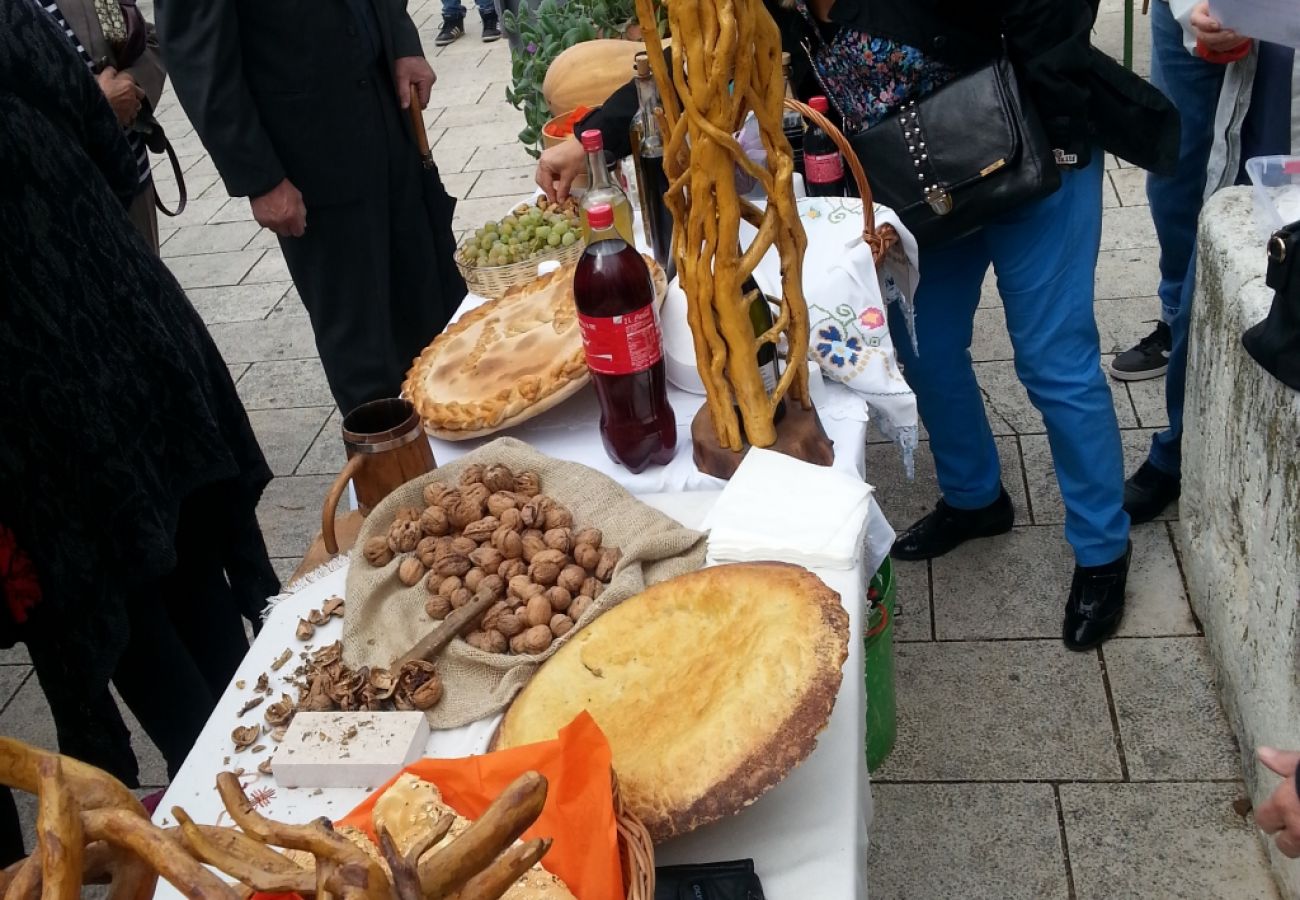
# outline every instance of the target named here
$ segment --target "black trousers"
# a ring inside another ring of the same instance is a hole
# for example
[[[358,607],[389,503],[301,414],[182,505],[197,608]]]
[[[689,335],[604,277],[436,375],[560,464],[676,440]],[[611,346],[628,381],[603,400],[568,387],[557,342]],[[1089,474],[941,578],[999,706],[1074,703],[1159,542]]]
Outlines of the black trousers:
[[[465,287],[446,248],[453,247],[450,210],[434,224],[425,201],[426,174],[385,75],[372,79],[375,105],[367,161],[355,175],[361,189],[361,200],[313,207],[308,200],[306,233],[300,238],[280,238],[284,258],[312,323],[318,350],[333,397],[344,415],[367,401],[397,396],[412,361],[444,327],[465,294]]]

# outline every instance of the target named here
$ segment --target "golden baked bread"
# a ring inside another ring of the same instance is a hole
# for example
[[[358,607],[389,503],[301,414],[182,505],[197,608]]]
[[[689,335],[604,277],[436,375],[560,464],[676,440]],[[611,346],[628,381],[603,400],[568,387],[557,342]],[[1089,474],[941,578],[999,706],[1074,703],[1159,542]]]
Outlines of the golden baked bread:
[[[498,750],[550,739],[585,708],[608,737],[624,801],[658,843],[739,811],[775,785],[812,751],[832,712],[847,654],[849,622],[838,595],[806,568],[767,561],[711,567],[655,585],[595,619],[544,663],[507,711],[495,740]]]
[[[448,440],[463,440],[491,434],[543,412],[568,398],[589,381],[574,304],[573,281],[575,262],[531,282],[511,288],[506,295],[470,311],[436,337],[414,362],[401,391],[416,406],[430,434]],[[664,272],[651,258],[645,257],[655,283],[656,297],[662,301],[668,287]]]
[[[400,852],[404,855],[446,813],[455,813],[442,799],[436,785],[408,773],[403,775],[377,800],[372,812],[372,821],[377,834],[381,825],[386,828]],[[561,879],[547,871],[538,862],[502,895],[502,900],[576,900]],[[456,814],[455,820],[446,836],[426,852],[433,852],[459,837],[471,824],[470,820]]]

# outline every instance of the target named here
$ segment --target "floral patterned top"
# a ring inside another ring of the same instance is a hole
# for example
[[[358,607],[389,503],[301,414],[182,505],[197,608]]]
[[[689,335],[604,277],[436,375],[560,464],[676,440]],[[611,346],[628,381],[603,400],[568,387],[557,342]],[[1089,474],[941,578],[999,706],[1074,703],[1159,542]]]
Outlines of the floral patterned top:
[[[865,130],[886,117],[904,102],[927,95],[959,73],[954,68],[931,58],[915,47],[885,38],[878,38],[850,28],[840,27],[827,37],[827,27],[812,17],[806,0],[795,0],[799,12],[823,38],[810,50],[817,74],[831,101],[844,117],[844,130],[849,133]]]

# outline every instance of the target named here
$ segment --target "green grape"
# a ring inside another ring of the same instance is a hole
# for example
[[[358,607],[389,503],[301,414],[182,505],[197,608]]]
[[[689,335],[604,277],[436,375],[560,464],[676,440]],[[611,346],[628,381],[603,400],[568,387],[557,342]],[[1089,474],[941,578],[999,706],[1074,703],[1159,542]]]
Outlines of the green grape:
[[[568,247],[576,243],[577,235],[571,231],[567,231],[562,235],[561,242],[562,246]]]
[[[553,233],[548,237],[547,243],[549,247],[556,247],[560,246],[562,239],[562,235],[557,233]]]

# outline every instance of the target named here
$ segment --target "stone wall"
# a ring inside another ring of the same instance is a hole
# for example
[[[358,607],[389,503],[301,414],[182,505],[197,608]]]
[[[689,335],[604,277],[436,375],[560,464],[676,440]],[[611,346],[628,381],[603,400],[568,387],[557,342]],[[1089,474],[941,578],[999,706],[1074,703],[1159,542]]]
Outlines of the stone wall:
[[[1215,660],[1224,704],[1240,742],[1246,781],[1256,804],[1272,792],[1277,780],[1254,759],[1254,748],[1261,745],[1300,750],[1300,396],[1263,371],[1245,351],[1239,339],[1243,331],[1266,316],[1272,296],[1265,284],[1264,240],[1254,220],[1250,190],[1237,187],[1214,196],[1203,214],[1199,244],[1200,272],[1192,324],[1187,388],[1180,537],[1192,605],[1203,625]],[[1269,842],[1269,852],[1285,894],[1300,899],[1300,864],[1278,855]]]

